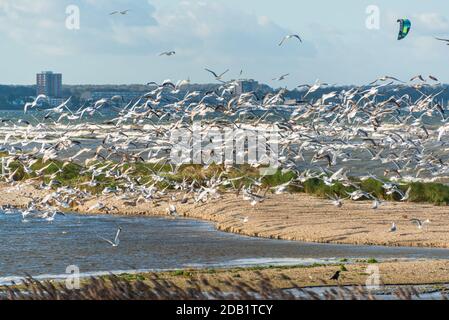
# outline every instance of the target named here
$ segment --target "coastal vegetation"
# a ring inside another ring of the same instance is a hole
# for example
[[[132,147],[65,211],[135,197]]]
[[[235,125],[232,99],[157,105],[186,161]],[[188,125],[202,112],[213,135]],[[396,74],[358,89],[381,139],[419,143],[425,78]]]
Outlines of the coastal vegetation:
[[[44,163],[42,159],[37,159],[31,167],[31,174],[27,172],[20,159],[16,159],[9,165],[10,179],[17,181],[25,181],[29,180],[38,181],[49,185],[55,189],[62,186],[76,187],[94,194],[99,194],[106,188],[120,190],[121,180],[105,174],[108,169],[130,177],[139,185],[149,185],[154,184],[163,189],[173,188],[176,183],[186,182],[190,184],[195,183],[200,186],[214,178],[225,178],[229,180],[230,184],[219,186],[223,192],[236,190],[253,184],[258,180],[260,187],[260,192],[272,192],[275,188],[284,184],[289,184],[287,191],[293,193],[304,193],[323,198],[333,195],[343,198],[347,198],[349,194],[357,190],[356,186],[378,199],[389,201],[398,201],[402,198],[396,193],[388,194],[383,185],[394,183],[388,180],[382,181],[371,178],[362,180],[350,177],[353,186],[348,186],[338,182],[328,185],[323,179],[315,177],[301,182],[297,173],[290,171],[284,172],[279,170],[273,175],[261,176],[259,169],[246,165],[227,168],[221,165],[211,165],[206,167],[199,165],[184,165],[175,170],[171,165],[140,162],[131,162],[119,165],[113,161],[97,161],[86,164],[67,163],[57,160],[50,160]],[[398,189],[404,193],[409,190],[409,202],[428,203],[440,206],[449,205],[449,186],[441,183],[407,182],[394,182]],[[95,185],[89,184],[92,179],[92,174],[87,171],[87,167],[105,168],[104,172],[97,176]],[[11,157],[5,153],[0,153],[0,157]],[[365,197],[360,200],[369,200]]]
[[[64,282],[58,281],[38,281],[28,276],[22,284],[0,288],[0,300],[118,300],[183,300],[187,301],[196,300],[375,300],[373,293],[361,286],[330,288],[319,294],[311,289],[300,287],[286,275],[280,275],[290,285],[285,288],[279,288],[273,279],[257,273],[261,281],[257,282],[242,280],[235,277],[223,279],[221,286],[214,285],[205,278],[200,278],[190,282],[185,286],[181,286],[173,280],[161,279],[155,274],[145,276],[112,276],[92,278],[84,282],[79,289],[68,289]],[[419,297],[419,292],[412,288],[399,288],[394,294],[395,298],[401,300],[410,300],[414,297]]]

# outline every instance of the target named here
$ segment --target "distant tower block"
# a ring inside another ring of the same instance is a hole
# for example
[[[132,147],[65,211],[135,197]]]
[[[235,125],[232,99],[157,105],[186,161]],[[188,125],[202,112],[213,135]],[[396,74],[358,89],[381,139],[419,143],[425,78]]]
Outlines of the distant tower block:
[[[62,74],[56,73],[49,71],[45,71],[37,74],[36,79],[37,79],[36,84],[37,95],[45,94],[47,97],[56,98],[62,98]]]

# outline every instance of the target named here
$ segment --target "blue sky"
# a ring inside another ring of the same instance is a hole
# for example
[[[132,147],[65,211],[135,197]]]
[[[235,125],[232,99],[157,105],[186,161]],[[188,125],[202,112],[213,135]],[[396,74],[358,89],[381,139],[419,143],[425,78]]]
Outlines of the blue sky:
[[[320,1],[286,0],[269,1],[259,0],[6,0],[0,0],[0,47],[2,58],[0,62],[0,83],[30,84],[34,82],[35,73],[42,70],[52,70],[64,73],[64,82],[71,84],[87,83],[98,84],[145,83],[150,81],[177,80],[189,78],[194,82],[211,82],[210,75],[204,71],[205,66],[219,72],[231,68],[228,78],[236,78],[242,69],[244,76],[277,86],[294,86],[319,79],[325,82],[344,84],[358,84],[367,83],[380,76],[387,75],[408,79],[417,74],[434,75],[449,83],[448,61],[449,47],[435,40],[434,36],[449,37],[449,2],[437,0],[371,0]],[[80,30],[69,30],[65,27],[66,5],[74,4],[80,7]],[[365,27],[367,5],[377,5],[380,10],[380,30],[370,30]],[[405,40],[397,41],[397,18],[409,18],[413,25],[410,35]],[[299,33],[305,42],[301,45],[293,40],[281,47],[277,46],[283,35]],[[127,16],[109,16],[109,11],[131,9]],[[158,57],[159,52],[174,49],[178,55],[171,57]],[[274,83],[271,79],[290,72],[286,81]]]

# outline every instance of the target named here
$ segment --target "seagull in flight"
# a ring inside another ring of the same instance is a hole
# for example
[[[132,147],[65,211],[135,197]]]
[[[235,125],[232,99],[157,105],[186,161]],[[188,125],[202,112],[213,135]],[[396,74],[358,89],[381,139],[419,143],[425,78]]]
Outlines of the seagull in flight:
[[[410,79],[410,82],[414,82],[413,81],[418,79],[423,82],[427,82],[426,81],[422,76],[423,75],[417,75]]]
[[[160,56],[165,56],[163,55],[168,56],[172,56],[176,54],[176,52],[174,51],[168,51],[164,52],[162,52],[162,53],[158,55]]]
[[[47,96],[42,94],[40,96],[39,94],[33,102],[26,103],[24,107],[24,113],[27,113],[28,110],[37,106],[41,99],[42,100],[46,100],[47,98]]]
[[[274,81],[282,81],[286,79],[286,77],[287,77],[291,74],[285,74],[277,78],[271,79]]]
[[[333,205],[338,208],[341,208],[343,206],[343,202],[342,200],[344,199],[342,199],[335,194],[333,196],[327,195],[327,197],[331,200]]]
[[[426,221],[422,221],[419,219],[411,219],[410,221],[418,227],[418,229],[422,229],[426,224],[430,224],[430,220],[428,218]]]
[[[290,39],[294,38],[298,39],[301,43],[303,42],[300,36],[296,34],[292,34],[294,35],[289,35],[285,36],[279,44],[279,46],[281,46],[285,43],[284,42]]]
[[[205,70],[213,75],[217,81],[223,82],[222,79],[224,75],[230,71],[229,69],[219,75],[215,72],[209,69],[205,68]]]
[[[109,14],[110,15],[114,15],[118,14],[125,15],[131,10],[129,9],[121,11],[114,11]]]
[[[446,42],[447,45],[449,45],[449,39],[445,39],[436,37],[435,39],[441,41]]]
[[[118,247],[120,243],[119,237],[121,233],[122,229],[121,226],[117,231],[114,241],[112,241],[102,237],[98,237],[101,239],[105,241],[111,245],[113,247]]]
[[[44,219],[49,222],[53,222],[55,219],[56,215],[60,215],[65,216],[65,214],[61,212],[57,211],[53,211],[51,212],[47,212],[41,217]]]
[[[439,82],[438,78],[434,77],[436,76],[429,75],[429,79],[430,79],[436,82]]]

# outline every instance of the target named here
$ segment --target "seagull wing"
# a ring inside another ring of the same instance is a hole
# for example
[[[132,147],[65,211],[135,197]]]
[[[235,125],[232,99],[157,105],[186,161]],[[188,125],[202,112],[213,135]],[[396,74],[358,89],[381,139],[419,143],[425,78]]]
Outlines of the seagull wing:
[[[422,77],[422,75],[416,75],[418,76],[414,76],[414,77],[410,79],[410,82],[412,82],[417,79],[422,80],[420,81],[425,81]]]
[[[205,70],[209,72],[215,76],[217,79],[218,77],[218,75],[213,71],[209,69],[205,68]]]
[[[98,238],[105,241],[111,245],[112,246],[116,245],[111,241],[110,240],[100,236],[98,236]]]
[[[302,43],[303,42],[300,36],[298,35],[294,35],[292,36],[296,38]]]
[[[288,36],[287,36],[283,38],[279,44],[279,46],[282,46],[283,44],[286,40],[287,38],[288,40]]]
[[[32,106],[32,103],[26,103],[24,107],[24,113],[26,114],[28,110],[28,108]]]
[[[445,39],[436,37],[435,39],[441,41],[448,42],[449,44],[449,39]]]
[[[122,229],[120,227],[117,231],[116,235],[115,240],[114,239],[116,245],[118,245],[120,240],[119,239]]]
[[[404,83],[404,82],[394,77],[388,76],[385,77],[388,79],[389,79],[399,82]]]
[[[227,70],[220,75],[219,74],[219,78],[220,78],[230,71],[228,68]]]

